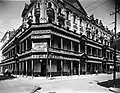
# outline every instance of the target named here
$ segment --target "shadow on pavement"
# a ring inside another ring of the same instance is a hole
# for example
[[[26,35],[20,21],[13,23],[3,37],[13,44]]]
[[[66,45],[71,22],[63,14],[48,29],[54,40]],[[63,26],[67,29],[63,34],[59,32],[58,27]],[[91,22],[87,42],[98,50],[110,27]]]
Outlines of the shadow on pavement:
[[[109,87],[113,87],[113,80],[109,80],[102,82],[98,82],[97,84],[104,87],[109,88]],[[118,79],[116,79],[115,82],[115,86],[116,88],[120,88],[120,78]]]
[[[13,79],[17,77],[11,76],[0,75],[0,81],[8,79]]]

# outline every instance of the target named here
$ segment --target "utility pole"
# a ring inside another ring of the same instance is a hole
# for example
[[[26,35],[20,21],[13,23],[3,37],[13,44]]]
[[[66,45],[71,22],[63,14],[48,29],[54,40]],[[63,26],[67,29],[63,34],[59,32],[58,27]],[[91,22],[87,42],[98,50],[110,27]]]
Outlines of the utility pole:
[[[117,0],[115,0],[115,29],[114,27],[115,31],[115,38],[114,51],[114,64],[113,77],[113,87],[115,87],[115,83],[116,75],[116,36],[117,24]]]
[[[114,28],[115,31],[114,36],[114,63],[113,76],[113,87],[115,87],[115,83],[116,75],[116,40],[117,36],[116,38],[117,26],[117,13],[119,12],[118,7],[118,0],[115,0],[115,12],[109,15],[113,15],[114,13],[115,17],[115,20],[114,25],[115,23]]]
[[[113,15],[114,13],[115,17],[115,20],[114,25],[115,23],[114,30],[115,30],[114,37],[114,43],[115,41],[114,46],[114,63],[113,76],[113,87],[115,87],[115,83],[116,75],[116,39],[117,25],[117,14],[119,11],[118,12],[118,7],[117,0],[115,0],[115,12],[109,15]]]

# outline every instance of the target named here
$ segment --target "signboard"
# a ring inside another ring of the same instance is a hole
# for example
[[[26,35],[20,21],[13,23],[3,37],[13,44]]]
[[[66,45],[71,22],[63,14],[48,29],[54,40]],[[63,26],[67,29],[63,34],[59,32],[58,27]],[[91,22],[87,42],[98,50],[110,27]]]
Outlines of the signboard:
[[[34,35],[30,37],[34,39],[39,39],[50,38],[50,35]]]
[[[32,46],[33,51],[46,52],[47,52],[47,42],[42,42],[40,43],[33,43]]]

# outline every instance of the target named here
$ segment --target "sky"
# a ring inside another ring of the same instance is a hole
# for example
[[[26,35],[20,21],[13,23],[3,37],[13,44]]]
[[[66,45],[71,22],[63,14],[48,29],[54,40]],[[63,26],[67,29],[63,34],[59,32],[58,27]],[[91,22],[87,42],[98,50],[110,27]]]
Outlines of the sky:
[[[26,2],[27,4],[29,0],[0,0],[0,38],[2,38],[2,37],[7,30],[11,30],[16,29],[21,25],[22,18],[21,20],[21,14],[25,4]],[[115,25],[110,23],[114,22],[114,15],[110,16],[110,14],[114,12],[114,3],[113,5],[112,0],[79,0],[81,4],[87,13],[89,17],[92,14],[94,14],[95,18],[99,18],[98,19],[102,20],[104,25],[110,27],[108,28],[113,29]],[[119,21],[118,24],[120,23]],[[117,32],[119,32],[118,30]],[[119,28],[118,29],[119,31]]]

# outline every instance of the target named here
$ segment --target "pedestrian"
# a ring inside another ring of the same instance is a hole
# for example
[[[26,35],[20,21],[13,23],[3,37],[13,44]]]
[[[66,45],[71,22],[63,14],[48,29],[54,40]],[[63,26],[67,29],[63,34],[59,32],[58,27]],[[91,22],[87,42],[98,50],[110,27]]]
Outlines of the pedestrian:
[[[98,75],[98,70],[95,70],[96,75]]]

